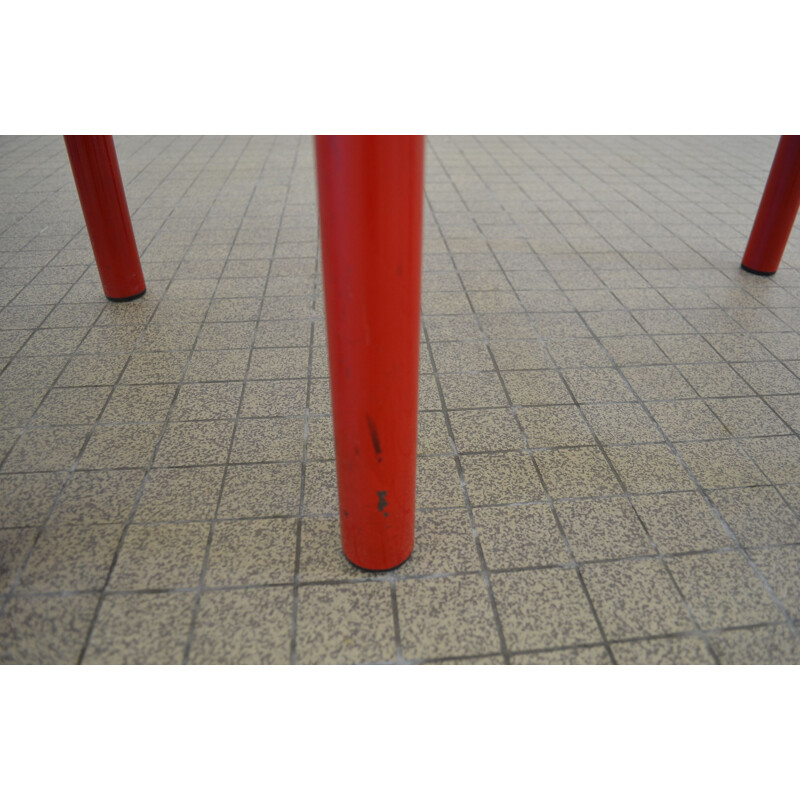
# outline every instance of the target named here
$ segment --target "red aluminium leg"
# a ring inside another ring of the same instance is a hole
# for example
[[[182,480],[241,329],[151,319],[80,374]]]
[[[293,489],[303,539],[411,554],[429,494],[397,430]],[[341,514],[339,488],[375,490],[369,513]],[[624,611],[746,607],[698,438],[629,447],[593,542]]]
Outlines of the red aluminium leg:
[[[424,136],[316,136],[316,156],[333,417],[343,552],[353,564],[368,570],[386,570],[398,566],[412,554],[414,525],[420,321]]]
[[[800,136],[781,136],[764,192],[741,265],[743,269],[756,274],[767,275],[774,274],[778,268],[800,206]]]
[[[91,243],[105,295],[109,300],[118,301],[132,300],[144,294],[146,289],[112,136],[64,136],[65,143]]]

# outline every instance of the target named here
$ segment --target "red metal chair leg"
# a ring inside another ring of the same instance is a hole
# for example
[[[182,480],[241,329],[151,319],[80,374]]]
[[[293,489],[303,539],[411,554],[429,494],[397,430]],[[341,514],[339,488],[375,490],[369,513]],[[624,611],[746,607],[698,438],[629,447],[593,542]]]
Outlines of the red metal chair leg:
[[[778,268],[800,206],[800,136],[781,136],[741,266],[746,271],[763,275],[773,275]]]
[[[414,526],[422,242],[424,136],[317,136],[315,141],[332,402],[343,552],[352,563],[367,570],[386,570],[398,566],[410,556],[414,541]]]
[[[64,136],[67,151],[91,243],[105,295],[109,300],[118,301],[132,300],[144,294],[146,289],[112,136]]]

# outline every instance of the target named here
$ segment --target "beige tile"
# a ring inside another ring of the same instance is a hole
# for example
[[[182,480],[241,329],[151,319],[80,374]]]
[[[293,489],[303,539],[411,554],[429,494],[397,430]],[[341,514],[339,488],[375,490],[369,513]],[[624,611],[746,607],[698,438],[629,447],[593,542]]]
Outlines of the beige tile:
[[[644,401],[665,400],[672,400],[695,397],[696,393],[683,378],[675,367],[665,365],[637,366],[626,367],[621,370],[637,395]]]
[[[159,422],[151,424],[119,425],[98,425],[93,431],[81,456],[79,464],[81,469],[99,469],[149,467],[163,427]]]
[[[247,349],[232,349],[228,350],[196,350],[192,355],[185,373],[184,380],[188,382],[231,381],[242,381],[246,376],[251,351]]]
[[[565,498],[621,493],[621,488],[599,448],[580,447],[580,448],[537,451],[534,457],[539,468],[547,491],[552,497]]]
[[[188,351],[166,351],[164,352],[136,352],[130,358],[120,380],[122,384],[141,384],[174,383],[180,381],[183,376],[189,357]]]
[[[512,411],[506,408],[452,411],[449,415],[456,446],[459,452],[473,452],[522,449],[525,445],[525,441]]]
[[[196,597],[194,592],[169,594],[110,594],[103,599],[93,631],[82,662],[86,664],[182,664]]]
[[[500,643],[485,583],[479,574],[448,577],[405,580],[397,584],[397,600],[403,656],[411,660],[467,656],[500,651]]]
[[[190,588],[198,586],[210,530],[209,523],[183,523],[162,525],[131,525],[127,531],[109,582],[109,589],[113,591],[170,589],[175,588]]]
[[[301,417],[275,417],[267,419],[244,419],[239,421],[231,450],[230,461],[236,463],[258,462],[280,460],[301,460],[303,455],[305,420]]]
[[[435,508],[459,506],[464,506],[464,494],[455,459],[439,457],[417,458],[416,495],[416,507],[421,508]]]
[[[763,361],[761,362],[744,363],[733,365],[736,371],[752,388],[756,393],[764,395],[769,394],[800,394],[800,379],[782,364],[772,361]]]
[[[95,422],[103,409],[110,392],[110,387],[77,387],[73,388],[54,388],[40,405],[33,419],[33,424],[38,426],[61,425],[87,425]]]
[[[511,399],[513,405],[537,405],[570,404],[574,401],[558,372],[553,370],[507,372],[502,375]]]
[[[550,564],[565,564],[572,559],[551,509],[546,504],[475,508],[474,513],[475,524],[486,563],[490,570],[542,566]]]
[[[248,378],[254,380],[296,379],[307,377],[309,353],[307,348],[270,348],[268,349],[253,349],[250,359]]]
[[[717,441],[679,444],[675,447],[684,462],[697,478],[703,488],[709,489],[738,487],[752,485],[764,484],[768,481],[738,443],[734,441]]]
[[[669,359],[649,336],[639,335],[632,336],[616,336],[600,339],[603,346],[609,353],[614,362],[619,366],[648,365],[665,364]]]
[[[617,664],[634,665],[680,665],[715,664],[714,660],[706,645],[700,637],[690,636],[682,637],[657,638],[636,642],[626,642],[616,643],[611,645]]]
[[[755,571],[740,552],[723,552],[669,557],[667,564],[701,628],[707,630],[780,621],[781,616]]]
[[[654,551],[629,501],[623,497],[608,498],[578,501],[561,501],[555,503],[555,509],[573,553],[579,561],[595,559],[614,558],[649,555]]]
[[[741,544],[746,547],[753,547],[800,542],[800,521],[794,513],[786,504],[776,490],[771,487],[750,487],[709,492],[709,496]]]
[[[440,412],[421,412],[418,416],[417,449],[417,453],[422,455],[453,454],[453,448],[448,431],[444,414]],[[331,459],[334,455],[331,448],[329,457]],[[457,412],[470,414],[474,412]],[[316,421],[310,419],[310,423]],[[308,438],[311,440],[311,433]]]
[[[47,473],[33,473],[0,475],[0,495],[3,499],[0,509],[0,528],[13,528],[43,524],[47,518],[53,503],[67,477],[66,473]]]
[[[296,661],[300,664],[344,664],[394,661],[396,655],[396,648],[390,586],[382,581],[358,584],[300,586],[298,592]]]
[[[637,513],[662,554],[688,552],[729,547],[733,546],[733,541],[708,503],[699,492],[681,492],[666,494],[637,496],[631,499]]]
[[[302,414],[306,407],[306,398],[308,389],[306,380],[262,381],[246,382],[242,402],[241,416],[245,417],[260,416],[277,416],[297,414]],[[326,381],[325,396],[328,403],[327,412],[322,408],[311,408],[313,413],[330,413],[329,400],[329,389]],[[314,384],[312,380],[312,394]]]
[[[39,531],[35,528],[8,528],[0,530],[0,593],[10,590],[36,539]]]
[[[627,490],[632,493],[641,493],[690,490],[695,487],[689,475],[679,461],[666,444],[644,444],[624,447],[608,447],[606,451]]]
[[[680,633],[694,630],[694,624],[685,607],[682,599],[662,563],[657,558],[582,566],[581,570],[588,592],[607,637],[612,640],[645,636],[656,636]]]
[[[710,635],[709,639],[722,664],[739,665],[797,665],[800,661],[800,639],[787,625],[779,625],[727,631]]]
[[[718,439],[729,438],[729,433],[725,426],[717,419],[703,400],[677,400],[662,402],[650,402],[646,404],[648,409],[668,439],[675,441]]]
[[[531,448],[568,447],[594,444],[594,438],[581,413],[577,406],[567,405],[524,408],[518,410],[517,415],[522,425]]]
[[[674,363],[685,364],[720,361],[720,356],[707,342],[704,338],[698,335],[656,335],[654,341]]]
[[[507,646],[512,651],[575,646],[601,643],[602,638],[575,570],[556,568],[504,573],[492,575],[492,586]]]
[[[236,465],[229,467],[227,473],[218,513],[219,518],[258,517],[277,515],[293,515],[297,513],[300,497],[300,464],[273,464]]]
[[[496,407],[507,406],[506,396],[496,372],[483,372],[481,373],[459,373],[443,374],[439,376],[445,403],[449,409],[458,409]],[[510,376],[523,375],[527,373],[510,373]]]
[[[352,564],[343,553],[339,517],[303,518],[301,526],[299,566],[299,580],[304,583],[333,580],[362,579],[370,575]]]
[[[89,354],[73,356],[55,384],[59,387],[71,387],[109,385],[115,384],[119,378],[127,362],[127,354]]]
[[[605,369],[594,369],[564,370],[562,374],[574,395],[577,402],[581,404],[588,403],[619,402],[633,401],[636,399],[626,384],[621,374],[614,369],[609,368]]]
[[[578,338],[576,339],[550,339],[547,343],[548,350],[553,360],[558,367],[565,368],[597,367],[609,367],[613,362],[600,343],[592,339]]]
[[[103,411],[100,421],[105,424],[136,422],[162,422],[166,419],[173,401],[177,387],[176,383],[147,386],[116,386]]]
[[[794,547],[782,547],[750,551],[750,556],[758,568],[767,580],[776,596],[795,621],[800,620],[800,548]]]
[[[98,600],[95,594],[57,596],[12,597],[0,621],[0,663],[32,665],[45,664],[64,665],[77,663],[94,615]]]
[[[332,416],[310,417],[308,421],[308,434],[306,446],[306,459],[311,460],[331,460],[335,458],[335,449]]]
[[[792,433],[761,398],[753,397],[745,398],[735,398],[713,399],[707,401],[710,408],[728,429],[734,437],[772,436]]]
[[[514,655],[510,659],[511,665],[608,665],[612,663],[605,646],[589,646],[543,651]]]
[[[659,442],[664,438],[643,407],[637,403],[616,403],[612,404],[583,405],[582,410],[597,437],[602,444],[621,444]]]
[[[680,371],[689,383],[701,397],[723,397],[752,395],[753,391],[736,373],[728,364],[689,364],[680,366]]]
[[[215,525],[204,582],[208,586],[238,586],[268,583],[289,583],[293,579],[295,560],[297,524],[295,518],[267,519],[220,521]]]
[[[485,343],[473,340],[463,341],[433,342],[431,348],[437,371],[441,373],[456,372],[474,372],[491,371],[495,368]]]
[[[338,484],[335,461],[310,462],[306,467],[305,480],[303,495],[303,513],[312,515],[325,514],[338,514],[339,508]]]
[[[199,520],[210,519],[214,516],[223,476],[224,467],[212,467],[166,468],[151,470],[140,499],[134,519],[136,523],[187,520]]]
[[[425,509],[417,512],[415,516],[414,548],[410,558],[396,570],[397,574],[403,576],[478,571],[481,567],[476,542],[467,512],[462,509]]]
[[[188,663],[201,664],[290,664],[293,592],[292,587],[267,587],[237,590],[205,592],[201,598]]]
[[[46,592],[57,591],[99,591],[104,588],[123,529],[122,524],[110,525],[69,525],[48,527],[42,532],[29,558],[20,582],[20,588],[24,591]]]
[[[552,367],[552,363],[543,345],[537,341],[527,340],[496,340],[491,342],[490,348],[498,367],[501,371],[512,370],[533,370],[546,369]],[[571,342],[578,340],[567,340]]]
[[[786,424],[790,426],[795,433],[800,433],[800,395],[787,395],[783,396],[772,396],[768,398],[768,403],[778,414]]]
[[[223,382],[221,383],[192,383],[181,386],[172,409],[171,420],[176,421],[227,419],[235,417],[237,413],[244,385],[240,382]]]
[[[5,426],[24,426],[34,414],[46,391],[43,387],[39,389],[28,389],[5,391],[0,391],[0,416]]]
[[[489,505],[535,501],[543,499],[544,491],[531,456],[520,452],[467,455],[460,457],[470,501],[474,505]]]
[[[43,472],[70,469],[75,462],[90,429],[87,425],[72,427],[46,428],[36,428],[23,432],[8,455],[2,467],[2,472]]]
[[[779,484],[800,482],[800,437],[790,436],[749,439],[742,442],[742,446],[749,456],[772,483]]]

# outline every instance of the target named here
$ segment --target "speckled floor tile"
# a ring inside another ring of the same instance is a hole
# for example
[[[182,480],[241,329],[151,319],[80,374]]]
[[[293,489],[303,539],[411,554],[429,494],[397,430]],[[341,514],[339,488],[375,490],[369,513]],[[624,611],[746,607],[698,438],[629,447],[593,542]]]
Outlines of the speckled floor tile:
[[[503,573],[492,576],[492,585],[499,615],[508,648],[512,651],[530,650],[601,643],[602,638],[575,570],[570,569],[550,568],[550,569]]]
[[[638,496],[631,499],[640,518],[662,554],[677,553],[731,547],[734,543],[708,503],[699,492],[682,492],[676,493]]]
[[[800,395],[786,395],[784,396],[771,396],[766,399],[768,403],[777,413],[788,426],[796,433],[800,433]]]
[[[247,349],[232,349],[228,350],[199,350],[192,353],[188,366],[185,371],[184,380],[188,382],[231,381],[242,381],[246,376],[251,351]]]
[[[365,662],[382,662],[395,660],[396,648],[390,586],[382,581],[362,584],[300,586],[298,591],[296,664],[341,664]]]
[[[172,594],[111,594],[104,597],[82,663],[89,664],[182,664],[196,597],[195,593],[176,593]]]
[[[666,444],[644,444],[640,445],[607,447],[606,451],[627,490],[632,493],[645,493],[663,491],[680,491],[693,489],[694,485],[685,469]]]
[[[688,364],[680,366],[680,371],[689,383],[701,397],[725,397],[753,395],[753,391],[728,364]]]
[[[417,458],[416,499],[417,508],[435,508],[459,506],[463,506],[465,501],[461,481],[456,464],[455,459],[441,457]]]
[[[749,457],[741,445],[734,441],[711,441],[707,442],[683,443],[675,446],[684,462],[697,478],[703,488],[708,489],[741,487],[751,485],[767,484],[767,479]]]
[[[544,491],[530,455],[518,452],[467,455],[460,457],[470,501],[474,505],[490,505],[541,500],[544,496]]]
[[[243,419],[238,422],[229,459],[233,463],[240,463],[285,460],[301,460],[303,455],[305,420],[301,417],[275,417],[267,419]],[[219,440],[225,443],[224,437],[220,436]],[[224,461],[227,452],[221,456]]]
[[[666,363],[669,359],[656,344],[651,337],[643,335],[637,336],[611,336],[607,338],[601,338],[600,342],[610,355],[613,361],[619,366],[649,365]]]
[[[451,411],[449,417],[457,449],[460,453],[505,450],[517,450],[525,447],[525,441],[512,411],[506,408]]]
[[[403,576],[478,571],[481,567],[476,543],[469,517],[465,509],[426,509],[415,512],[415,525],[414,549],[410,558],[396,570],[396,574]]]
[[[667,438],[672,441],[685,441],[729,438],[729,432],[726,428],[711,411],[704,400],[694,399],[657,402],[647,402],[646,406]]]
[[[432,455],[445,454],[450,455],[454,452],[444,414],[440,412],[420,412],[418,416],[417,453],[421,455]],[[328,458],[334,458],[332,449]],[[313,419],[308,422],[311,429],[311,423],[317,421]],[[308,439],[311,440],[311,432]]]
[[[696,397],[696,393],[683,378],[675,367],[666,365],[656,365],[654,366],[635,366],[625,367],[621,370],[635,392],[643,401],[666,400],[672,400]]]
[[[623,497],[608,498],[578,501],[560,501],[553,504],[575,557],[580,561],[595,559],[618,558],[653,554],[653,549],[629,501]]]
[[[782,364],[772,361],[764,361],[762,362],[743,363],[734,365],[736,371],[752,388],[756,393],[764,395],[779,394],[800,394],[800,379]]]
[[[62,597],[45,596],[23,597],[12,597],[0,621],[0,664],[23,664],[30,665],[45,664],[64,665],[77,663],[92,621],[98,599],[95,593]]]
[[[155,448],[162,431],[162,425],[158,423],[151,424],[121,425],[98,425],[93,431],[81,455],[79,465],[80,469],[107,469],[115,467],[124,468],[149,467]]]
[[[490,343],[490,349],[500,370],[534,370],[551,368],[553,366],[551,360],[542,344],[536,341],[528,340],[495,340]]]
[[[180,381],[183,376],[190,354],[186,351],[166,351],[164,352],[136,352],[130,358],[120,380],[121,384],[141,384],[174,383]]]
[[[43,472],[70,469],[76,460],[90,429],[87,425],[72,427],[46,428],[36,428],[23,432],[9,453],[2,467],[2,472]]]
[[[560,375],[554,370],[540,370],[528,371],[506,372],[503,376],[512,404],[520,406],[553,405],[559,403],[573,403],[572,397]]]
[[[113,391],[106,405],[100,418],[101,423],[163,422],[167,417],[177,389],[177,384],[164,384],[147,386],[116,386]]]
[[[597,437],[602,444],[619,444],[661,442],[664,438],[643,407],[637,403],[583,405],[582,410]]]
[[[692,631],[695,627],[680,596],[663,564],[658,559],[647,559],[583,566],[581,570],[590,597],[606,634],[611,639],[621,639],[642,636],[657,636]]]
[[[693,636],[667,638],[656,638],[643,641],[615,643],[611,645],[612,651],[618,664],[633,665],[685,665],[714,664],[714,660],[702,638]]]
[[[298,573],[300,582],[306,583],[320,581],[362,579],[371,574],[363,571],[351,564],[344,554],[342,547],[339,517],[304,517],[301,524],[299,567]]]
[[[758,397],[712,399],[707,401],[710,408],[735,437],[773,436],[792,433],[775,413]]]
[[[297,513],[300,497],[300,464],[288,463],[272,463],[270,464],[234,465],[229,467],[227,473],[218,512],[219,518],[260,517],[278,515],[292,515]]]
[[[24,473],[0,475],[0,497],[4,499],[0,507],[0,528],[24,527],[42,524],[47,518],[53,503],[67,477],[65,473],[44,472],[46,473]]]
[[[465,575],[449,577],[405,580],[397,584],[397,601],[403,657],[412,660],[466,656],[498,651],[500,644],[486,586],[481,575]]]
[[[498,376],[496,372],[484,372],[480,373],[453,373],[440,375],[440,380],[445,403],[449,409],[461,409],[495,407],[507,406],[507,400]],[[512,373],[516,376],[525,373]]]
[[[539,468],[547,491],[551,496],[561,498],[594,496],[619,493],[622,489],[599,449],[594,447],[583,447],[579,448],[537,451],[534,457]]]
[[[236,416],[244,385],[240,382],[223,382],[221,383],[194,383],[182,385],[179,390],[172,409],[171,421],[209,420],[216,419],[229,419]]]
[[[636,398],[626,384],[622,376],[614,369],[594,369],[564,370],[563,376],[574,395],[577,402],[581,404],[588,403],[623,402],[634,401]]]
[[[720,356],[708,343],[704,338],[698,335],[658,335],[653,337],[656,344],[675,364],[686,364],[721,361]]]
[[[800,542],[800,520],[786,504],[776,490],[770,487],[752,487],[709,492],[709,496],[741,544],[746,547],[753,547]]]
[[[600,343],[591,339],[579,338],[577,339],[550,339],[547,343],[548,350],[553,360],[558,367],[565,368],[578,368],[609,367],[613,363]]]
[[[522,425],[531,448],[569,447],[594,444],[594,438],[581,413],[577,406],[569,405],[523,408],[518,410],[517,415]]]
[[[38,426],[91,424],[96,421],[102,410],[111,391],[110,387],[77,387],[73,388],[53,388],[39,407],[33,419],[33,424]]]
[[[510,662],[513,665],[611,665],[611,660],[605,647],[601,646],[590,646],[534,652],[536,653],[525,653],[511,656]]]
[[[224,468],[220,466],[210,467],[171,468],[154,469],[150,471],[133,520],[138,523],[166,521],[211,519],[215,512],[223,477]]]
[[[295,519],[290,518],[220,521],[215,525],[204,582],[209,586],[239,586],[269,583],[288,583],[292,581],[295,560],[297,523]]]
[[[742,442],[742,446],[749,456],[772,483],[777,484],[800,482],[800,438],[794,435],[789,436],[749,439]]]
[[[295,379],[304,378],[308,375],[309,354],[308,348],[269,348],[265,349],[253,349],[249,364],[248,379],[255,380]]]
[[[781,615],[755,571],[741,552],[722,552],[668,557],[667,564],[701,628],[705,630],[780,621]]]
[[[794,546],[749,551],[750,556],[758,568],[766,578],[777,598],[796,622],[800,620],[800,548]]]
[[[20,590],[34,592],[103,590],[123,529],[122,524],[110,525],[73,525],[48,527],[43,531],[31,553],[20,580]]]
[[[207,592],[201,597],[188,663],[203,664],[290,664],[293,599],[291,587],[267,587],[241,590]]]
[[[210,529],[209,523],[183,523],[160,525],[132,525],[128,528],[109,581],[109,589],[113,591],[170,589],[175,588],[191,588],[198,585]]]
[[[0,391],[0,416],[5,426],[21,426],[26,424],[35,413],[40,402],[45,395],[46,389],[40,389]]]
[[[10,590],[34,543],[38,534],[38,528],[12,528],[0,529],[0,593]]]
[[[423,662],[424,666],[441,665],[485,665],[496,666],[505,664],[505,660],[501,654],[488,654],[480,656],[451,659],[436,659]]]
[[[241,416],[245,417],[260,416],[276,416],[302,414],[306,407],[307,381],[301,380],[288,380],[284,381],[248,381],[245,385],[242,401]],[[329,402],[327,412],[324,407],[320,408],[312,408],[312,413],[330,413]]]
[[[572,559],[551,510],[546,504],[475,508],[474,513],[475,524],[486,563],[490,570],[508,569],[567,563]]]
[[[456,372],[477,372],[492,371],[494,367],[489,351],[483,342],[472,340],[465,341],[452,341],[432,342],[431,348],[437,371],[441,373]]]
[[[76,355],[72,357],[56,382],[56,387],[73,387],[107,385],[114,385],[119,378],[127,362],[127,354],[92,354],[90,355]]]
[[[786,625],[753,628],[725,631],[709,636],[711,645],[719,656],[721,663],[739,665],[747,664],[752,665],[800,665],[800,638]]]
[[[306,466],[305,481],[303,496],[303,513],[312,515],[323,514],[337,514],[339,510],[338,486],[337,481],[336,466],[334,461],[321,461],[310,463]]]

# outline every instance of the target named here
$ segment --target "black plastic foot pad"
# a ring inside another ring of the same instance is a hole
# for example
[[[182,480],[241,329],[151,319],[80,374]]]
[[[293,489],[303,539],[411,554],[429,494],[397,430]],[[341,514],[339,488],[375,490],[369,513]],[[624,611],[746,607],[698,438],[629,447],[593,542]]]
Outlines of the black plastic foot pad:
[[[129,297],[118,298],[110,297],[106,295],[107,299],[113,302],[119,302],[117,303],[128,302],[137,299],[141,297],[146,293],[146,289],[140,293]]]

